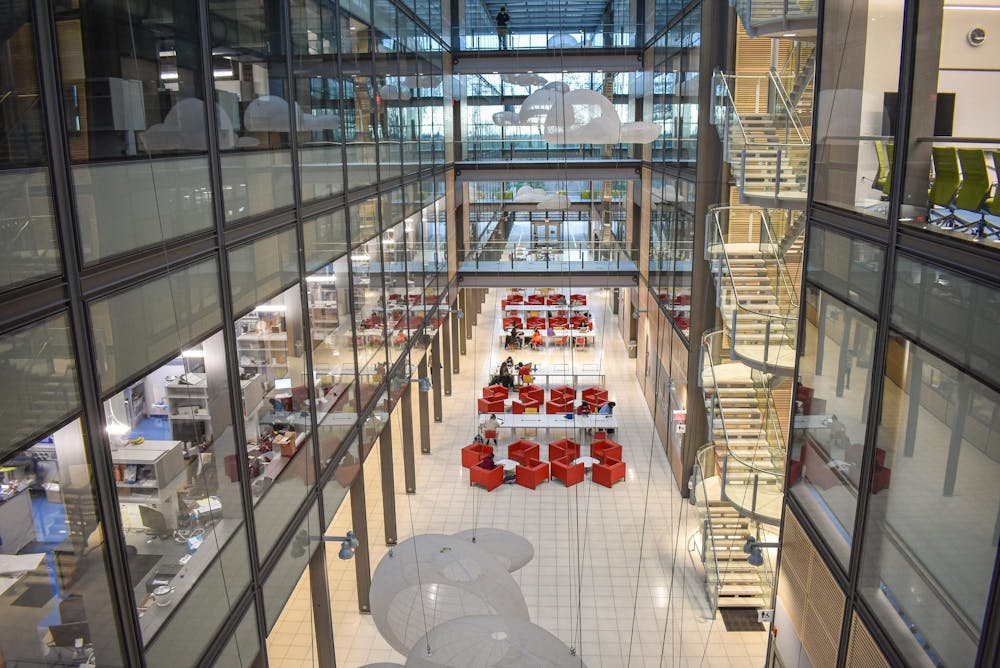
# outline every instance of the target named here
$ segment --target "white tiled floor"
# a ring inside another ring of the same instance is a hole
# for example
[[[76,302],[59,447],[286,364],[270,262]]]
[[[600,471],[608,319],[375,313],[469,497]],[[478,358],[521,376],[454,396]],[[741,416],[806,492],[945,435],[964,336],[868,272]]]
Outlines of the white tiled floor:
[[[449,398],[445,396],[443,422],[431,425],[432,454],[417,456],[417,494],[403,494],[400,411],[393,415],[396,497],[399,540],[425,532],[450,533],[478,526],[493,526],[522,534],[535,546],[534,560],[513,575],[521,586],[533,620],[576,649],[586,666],[688,666],[730,668],[763,665],[767,635],[763,632],[727,633],[720,617],[710,617],[696,554],[689,550],[689,539],[697,526],[694,508],[679,496],[635,376],[635,362],[628,357],[604,291],[590,291],[599,345],[589,349],[510,353],[518,360],[547,364],[598,365],[606,380],[622,426],[614,438],[623,445],[628,479],[611,490],[587,481],[568,489],[553,481],[533,490],[506,484],[490,493],[468,484],[468,471],[461,467],[459,449],[469,443],[476,430],[475,398],[505,352],[497,349],[497,314],[500,292],[494,289],[488,298]],[[382,640],[370,616],[357,613],[354,561],[340,561],[331,549],[328,562],[338,667],[354,667],[377,661],[406,662]],[[288,624],[268,640],[272,667],[310,665],[312,635],[299,625],[308,623],[308,583],[305,575],[290,600]],[[372,569],[386,553],[377,452],[364,463]],[[328,532],[339,533],[350,527],[350,506],[346,499]],[[543,444],[567,434],[563,429],[539,434],[533,439]],[[305,652],[289,645],[295,641],[310,645]]]

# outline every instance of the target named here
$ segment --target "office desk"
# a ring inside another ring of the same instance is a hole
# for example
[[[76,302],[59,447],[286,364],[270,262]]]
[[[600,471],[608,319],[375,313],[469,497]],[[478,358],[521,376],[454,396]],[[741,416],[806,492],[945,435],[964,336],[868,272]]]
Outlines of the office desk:
[[[616,416],[610,415],[592,414],[588,416],[574,414],[573,419],[567,419],[565,413],[557,414],[504,414],[497,417],[500,427],[513,429],[522,428],[542,428],[546,429],[561,428],[614,429],[618,427]],[[488,417],[489,413],[481,413],[479,419],[480,426]]]
[[[0,538],[4,541],[0,545],[0,555],[12,555],[17,553],[26,545],[36,539],[32,506],[29,492],[26,485],[0,503]]]

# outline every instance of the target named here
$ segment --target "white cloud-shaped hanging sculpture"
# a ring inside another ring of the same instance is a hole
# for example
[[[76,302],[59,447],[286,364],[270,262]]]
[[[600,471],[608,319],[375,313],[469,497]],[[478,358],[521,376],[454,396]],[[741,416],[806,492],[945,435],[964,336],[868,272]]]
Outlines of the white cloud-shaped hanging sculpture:
[[[564,33],[554,35],[548,39],[547,44],[548,48],[574,48],[580,46],[579,40],[571,34]]]
[[[620,134],[621,122],[611,102],[598,92],[587,89],[566,91],[549,111],[545,120],[544,133],[546,141],[557,144],[569,143],[613,144],[617,142]]]
[[[443,83],[443,76],[439,75],[409,75],[403,77],[400,81],[403,88],[428,89],[435,89]]]
[[[519,116],[521,124],[544,121],[550,111],[557,103],[561,103],[563,95],[570,89],[565,83],[556,81],[548,84],[527,96],[521,106]]]
[[[152,125],[140,135],[143,146],[149,151],[166,151],[171,150],[194,151],[203,151],[207,149],[204,102],[198,98],[182,98],[167,113],[162,123]],[[217,121],[219,126],[220,148],[231,149],[237,144],[232,119],[216,104]]]
[[[384,84],[379,89],[379,95],[383,101],[405,101],[410,100],[412,96],[408,89],[405,88],[401,90],[399,87],[394,84]]]
[[[503,111],[493,114],[492,119],[495,125],[504,127],[507,126],[513,126],[520,125],[519,113],[512,111]]]
[[[531,187],[532,186],[521,186],[515,193],[513,199],[514,202],[523,203],[535,203],[540,202],[549,195],[544,189]]]
[[[580,657],[573,655],[566,644],[543,628],[528,621],[496,615],[464,616],[437,626],[417,642],[407,655],[406,668],[440,668],[460,666],[471,668],[585,668]]]
[[[548,83],[546,79],[538,74],[530,73],[505,73],[501,75],[501,80],[512,85],[529,86],[542,86]]]
[[[340,128],[340,119],[339,115],[331,113],[326,113],[322,110],[315,110],[319,113],[311,114],[303,114],[298,117],[298,122],[299,130],[306,131],[335,130]]]
[[[660,134],[662,130],[661,126],[650,122],[636,121],[637,122],[622,123],[620,131],[620,143],[632,143],[645,144],[652,143]]]
[[[486,550],[503,564],[509,572],[517,571],[531,561],[534,555],[534,549],[531,543],[524,537],[509,531],[493,528],[478,528],[455,533],[455,537],[472,542],[479,547]]]
[[[553,210],[570,209],[570,201],[568,196],[561,194],[550,194],[537,203],[537,208],[541,210]]]
[[[435,534],[423,534],[411,538],[398,545],[380,561],[373,575],[370,596],[373,621],[386,642],[402,654],[407,655],[425,633],[442,623],[469,615],[500,615],[528,621],[529,613],[522,591],[503,564],[483,549],[460,538]]]
[[[283,98],[278,96],[265,95],[252,100],[244,112],[244,127],[250,132],[289,132],[288,102]],[[295,103],[295,111],[297,116],[301,114],[298,103]]]

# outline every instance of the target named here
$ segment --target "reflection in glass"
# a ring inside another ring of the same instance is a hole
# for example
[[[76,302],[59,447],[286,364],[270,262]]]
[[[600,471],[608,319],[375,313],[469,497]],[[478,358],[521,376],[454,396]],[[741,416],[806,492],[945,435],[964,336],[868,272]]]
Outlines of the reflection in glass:
[[[208,171],[205,97],[200,60],[197,14],[193,6],[158,0],[147,3],[143,12],[135,11],[125,3],[102,1],[84,3],[64,15],[56,9],[65,122],[70,132],[69,147],[84,259],[89,262],[213,227]],[[222,143],[233,142],[233,127],[225,113],[216,106]]]
[[[888,344],[882,414],[866,528],[859,589],[880,623],[899,648],[908,666],[966,666],[974,664],[996,558],[997,544],[997,509],[1000,505],[1000,395],[995,388],[973,379],[938,357],[902,337],[893,337]]]
[[[831,296],[811,286],[807,288],[805,335],[799,353],[799,380],[796,386],[794,419],[788,481],[790,490],[845,569],[848,562],[856,509],[874,345],[875,322]]]
[[[808,241],[809,245],[807,272],[811,281],[849,300],[853,303],[874,311],[878,309],[878,301],[882,286],[884,250],[872,244],[814,224],[810,229]]]
[[[0,43],[0,71],[4,72],[3,81],[3,95],[0,100],[3,115],[0,124],[0,199],[3,203],[3,212],[0,216],[0,233],[4,240],[0,253],[0,289],[59,272],[60,258],[56,239],[49,178],[47,170],[47,144],[42,131],[42,108],[37,74],[31,64],[36,62],[30,4],[21,3],[4,8],[7,25],[24,27],[4,31]]]
[[[289,144],[290,108],[280,3],[261,3],[254,0],[213,0],[209,2],[215,95],[220,114],[232,129],[232,138],[227,142],[221,136],[223,193],[227,221],[232,221],[292,204],[293,198]],[[296,124],[304,127],[308,124],[297,106],[294,110]]]
[[[99,525],[85,438],[80,419],[74,419],[27,448],[10,454],[0,461],[0,530],[4,539],[0,551],[0,585],[4,589],[0,604],[0,659],[8,665],[61,666],[82,664],[124,666],[118,640],[104,554],[103,528]]]

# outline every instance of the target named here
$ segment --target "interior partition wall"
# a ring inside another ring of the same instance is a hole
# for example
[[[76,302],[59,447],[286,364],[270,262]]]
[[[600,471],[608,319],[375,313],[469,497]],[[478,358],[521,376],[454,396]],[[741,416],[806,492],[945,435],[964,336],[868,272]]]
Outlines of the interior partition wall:
[[[992,666],[997,664],[1000,470],[998,466],[1000,377],[995,341],[1000,317],[1000,266],[984,201],[958,201],[961,190],[980,186],[973,158],[991,155],[993,119],[966,114],[987,91],[978,85],[993,72],[971,67],[963,60],[978,50],[975,28],[994,20],[989,8],[933,3],[826,3],[820,24],[815,143],[795,388],[796,411],[788,455],[785,527],[795,530],[783,540],[776,605],[786,639],[772,644],[783,664],[856,665],[862,655],[881,665],[932,666]],[[840,621],[817,625],[801,604],[802,574],[794,564],[786,569],[785,551],[795,560],[804,540],[816,548],[816,568],[830,573],[830,586],[815,595],[844,601]],[[837,649],[815,641],[819,625]],[[953,180],[945,197],[936,192]]]
[[[19,8],[5,31],[4,123],[0,170],[5,198],[0,350],[7,377],[2,411],[9,426],[0,446],[0,661],[10,665],[266,665],[266,641],[301,573],[309,566],[316,605],[327,606],[321,533],[356,480],[379,425],[412,374],[410,348],[422,351],[441,326],[448,276],[445,188],[443,46],[412,7],[367,3],[149,2],[138,6],[103,0],[53,4],[39,0]],[[315,616],[315,641],[329,657],[332,629]]]

